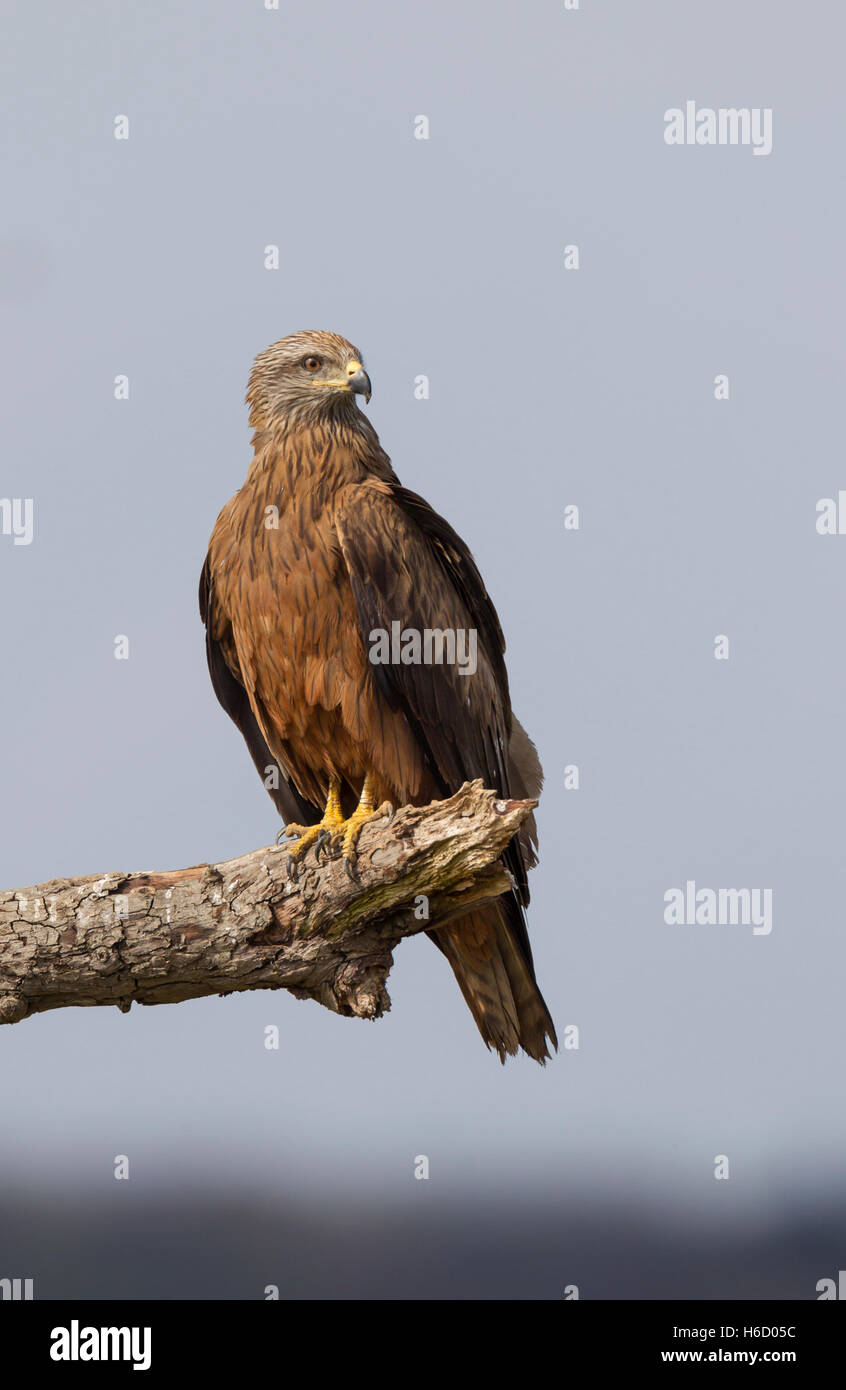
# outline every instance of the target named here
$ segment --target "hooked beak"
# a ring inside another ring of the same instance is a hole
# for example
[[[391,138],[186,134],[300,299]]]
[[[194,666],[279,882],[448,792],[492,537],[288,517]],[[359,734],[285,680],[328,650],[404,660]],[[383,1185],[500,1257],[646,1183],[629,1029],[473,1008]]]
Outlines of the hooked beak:
[[[348,389],[354,394],[364,394],[366,403],[371,400],[371,382],[369,376],[362,366],[360,362],[352,361],[347,365],[347,381]]]

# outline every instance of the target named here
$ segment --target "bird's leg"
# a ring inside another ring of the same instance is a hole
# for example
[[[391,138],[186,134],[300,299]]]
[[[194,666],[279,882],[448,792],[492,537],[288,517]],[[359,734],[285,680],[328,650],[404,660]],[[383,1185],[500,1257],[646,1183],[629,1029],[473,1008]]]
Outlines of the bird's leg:
[[[377,808],[374,787],[375,779],[369,772],[365,777],[357,807],[348,819],[344,819],[340,801],[340,782],[332,776],[325,810],[322,820],[318,824],[308,827],[292,824],[284,826],[284,835],[293,834],[301,837],[289,845],[287,840],[281,840],[283,846],[288,847],[293,868],[311,846],[316,845],[318,854],[323,844],[328,840],[340,840],[342,854],[348,873],[352,876],[357,841],[362,828],[369,820],[394,814],[394,809],[388,802]]]
[[[365,776],[358,805],[353,813],[344,823],[342,855],[348,872],[352,874],[357,842],[362,828],[369,820],[379,817],[393,815],[393,808],[388,802],[377,808],[374,787],[374,778],[368,772]]]
[[[291,823],[284,826],[284,836],[295,835],[299,837],[295,842],[288,844],[286,839],[281,842],[289,849],[290,857],[295,862],[301,858],[311,846],[323,836],[336,834],[342,831],[347,823],[343,817],[340,800],[340,781],[334,777],[330,776],[329,790],[325,810],[321,821],[311,826],[303,826]]]

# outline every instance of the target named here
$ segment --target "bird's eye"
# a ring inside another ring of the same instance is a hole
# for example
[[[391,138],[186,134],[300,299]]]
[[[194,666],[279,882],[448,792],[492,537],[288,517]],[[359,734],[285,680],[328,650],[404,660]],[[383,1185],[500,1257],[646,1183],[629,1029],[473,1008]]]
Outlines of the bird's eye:
[[[322,365],[322,359],[315,355],[308,355],[302,360],[302,365],[307,371],[314,372],[319,370]]]

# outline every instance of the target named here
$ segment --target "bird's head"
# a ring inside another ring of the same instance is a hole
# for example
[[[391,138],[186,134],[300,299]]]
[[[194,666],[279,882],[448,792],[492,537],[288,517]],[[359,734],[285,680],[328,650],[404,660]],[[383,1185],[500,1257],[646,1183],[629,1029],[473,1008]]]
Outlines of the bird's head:
[[[340,335],[327,331],[313,330],[297,332],[281,339],[257,355],[250,377],[246,399],[250,407],[250,424],[257,429],[266,429],[278,425],[313,425],[323,420],[360,418],[354,396],[363,394],[369,402],[372,384],[362,364],[359,350]]]

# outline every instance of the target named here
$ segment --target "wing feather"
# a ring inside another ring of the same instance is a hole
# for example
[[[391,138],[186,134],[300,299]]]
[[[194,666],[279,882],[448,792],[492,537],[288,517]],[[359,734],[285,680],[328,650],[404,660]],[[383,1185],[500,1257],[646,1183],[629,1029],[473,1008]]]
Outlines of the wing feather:
[[[205,626],[207,661],[213,687],[219,703],[236,725],[244,738],[253,761],[279,813],[286,822],[311,822],[320,811],[303,799],[286,777],[283,770],[269,748],[251,707],[238,665],[229,622],[216,603],[211,567],[207,556],[201,573],[199,589],[200,616]],[[278,768],[278,786],[267,787],[267,769],[273,766]]]
[[[469,548],[448,523],[418,495],[390,482],[370,480],[343,489],[336,504],[335,524],[354,595],[362,638],[369,651],[375,630],[391,632],[392,622],[418,632],[437,629],[476,633],[477,666],[474,674],[461,674],[458,664],[374,664],[375,686],[393,707],[403,711],[444,795],[452,793],[466,781],[480,778],[504,797],[532,795],[527,781],[540,785],[540,767],[532,744],[520,726],[517,739],[524,762],[529,748],[535,759],[527,778],[510,754],[514,726],[504,659],[505,643],[497,615]],[[510,843],[504,855],[520,910],[528,903],[527,869],[534,863],[534,826]],[[532,963],[523,910],[510,918],[527,962]]]

